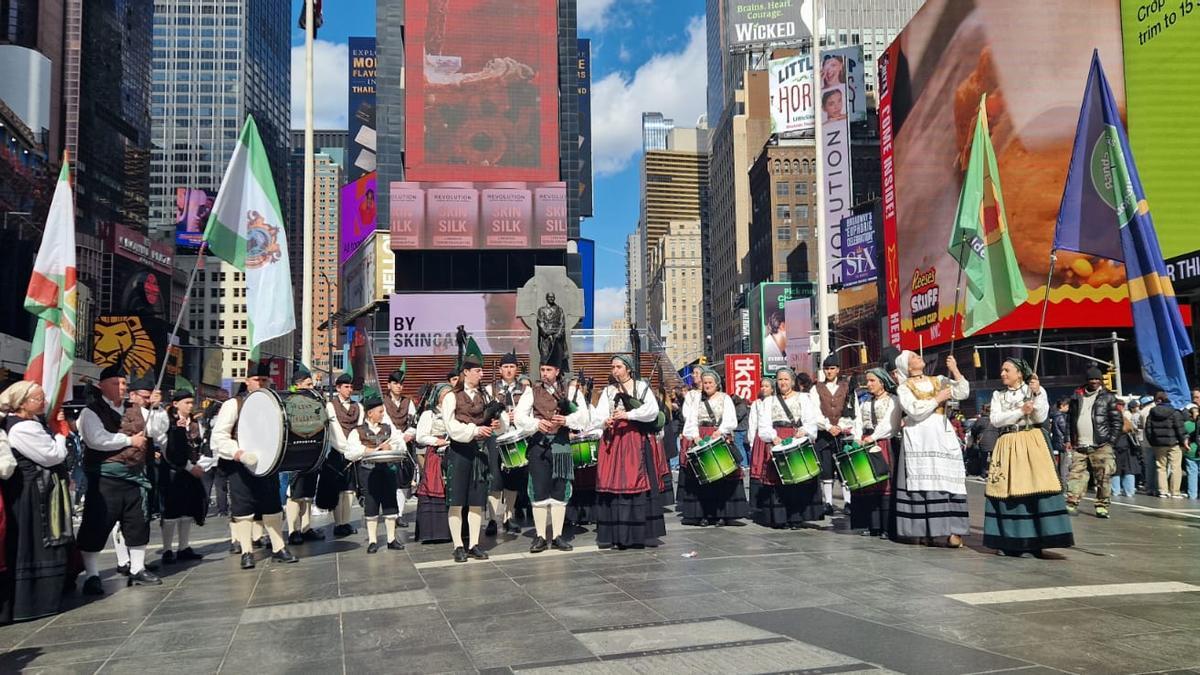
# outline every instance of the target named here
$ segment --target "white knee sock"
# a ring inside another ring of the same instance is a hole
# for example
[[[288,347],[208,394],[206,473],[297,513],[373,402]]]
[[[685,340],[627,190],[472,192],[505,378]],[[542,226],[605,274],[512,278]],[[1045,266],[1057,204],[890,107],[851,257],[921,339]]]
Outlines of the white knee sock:
[[[99,576],[99,552],[87,552],[81,551],[81,554],[85,568],[86,577]]]
[[[384,518],[387,540],[390,543],[397,540],[397,518],[388,516]]]
[[[230,525],[234,538],[240,545],[242,550],[242,554],[253,553],[253,525],[252,516],[248,516],[243,518],[235,518],[230,521]]]
[[[825,504],[832,504],[832,498],[833,480],[823,480],[822,485],[824,501]]]
[[[480,534],[483,516],[482,507],[469,507],[467,516],[469,537],[468,548],[478,545],[480,541]]]
[[[141,572],[145,569],[145,560],[146,546],[129,547],[130,565],[130,571],[131,575],[135,575]]]
[[[513,490],[503,490],[504,510],[504,523],[514,517],[515,513],[515,506],[517,499],[517,491]]]
[[[490,513],[490,519],[499,523],[503,522],[504,511],[502,501],[502,492],[496,492],[488,494],[488,509]]]
[[[262,524],[271,542],[271,548],[273,552],[280,552],[285,546],[285,541],[282,534],[282,515],[277,513],[276,514],[264,515]]]
[[[552,503],[549,508],[553,529],[554,537],[562,537],[564,533],[566,505],[561,503]]]
[[[842,481],[841,487],[844,504],[849,505],[851,502],[851,492],[846,483]]]
[[[352,516],[352,501],[354,496],[354,492],[344,492],[339,495],[338,509],[340,510],[340,515],[335,512],[335,516],[337,524],[349,524]]]
[[[190,531],[192,523],[192,520],[188,518],[183,518],[178,523],[178,528],[179,550],[190,548]]]
[[[128,566],[130,562],[129,550],[125,543],[124,537],[120,530],[119,524],[114,527],[112,533],[112,537],[118,563],[118,566]]]
[[[312,529],[311,524],[311,517],[313,507],[311,501],[300,501],[298,503],[300,508],[299,527],[299,531],[303,533]]]
[[[177,521],[172,519],[162,519],[161,524],[162,544],[164,551],[172,551],[173,547],[174,535]]]
[[[462,529],[463,520],[461,512],[461,507],[451,507],[448,516],[448,524],[453,544],[457,548],[463,548]]]
[[[374,517],[365,517],[367,533],[367,539],[369,543],[378,543],[378,518]]]
[[[265,532],[262,520],[253,520],[251,527],[252,531],[251,536],[254,541],[258,541],[264,536]]]
[[[538,537],[549,540],[548,523],[550,516],[550,510],[549,505],[538,505],[536,504],[532,507],[535,530]]]
[[[289,533],[301,532],[300,525],[302,506],[300,502],[288,498],[285,506],[286,520],[286,526]]]

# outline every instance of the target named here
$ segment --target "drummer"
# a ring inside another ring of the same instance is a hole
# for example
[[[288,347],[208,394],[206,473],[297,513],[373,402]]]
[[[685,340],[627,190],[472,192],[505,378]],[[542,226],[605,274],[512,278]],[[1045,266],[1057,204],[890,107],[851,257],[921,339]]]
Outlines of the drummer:
[[[326,406],[330,420],[329,431],[334,452],[330,452],[320,471],[316,500],[318,508],[333,512],[335,524],[333,531],[335,538],[348,536],[358,533],[351,523],[352,507],[356,494],[350,483],[350,472],[345,455],[348,449],[347,440],[349,432],[363,423],[362,405],[352,400],[353,380],[349,374],[342,374],[335,380],[336,396]]]
[[[829,354],[822,363],[824,381],[813,387],[813,395],[820,412],[817,422],[818,433],[814,442],[821,462],[821,481],[825,515],[832,516],[834,512],[833,501],[833,489],[835,470],[834,454],[847,439],[853,420],[847,413],[852,393],[850,382],[840,376],[840,361],[836,354]],[[844,508],[849,507],[851,500],[850,493],[843,481],[842,490]]]
[[[740,467],[727,476],[706,484],[695,474],[691,466],[685,466],[689,450],[710,439],[722,438],[732,455],[735,466],[740,466],[742,462],[741,450],[731,441],[737,422],[735,406],[731,398],[721,390],[721,378],[714,370],[705,368],[701,375],[699,396],[686,400],[682,411],[684,422],[681,443],[681,455],[685,460],[681,465],[679,476],[679,500],[684,525],[742,525],[739,520],[750,515]]]
[[[820,481],[815,479],[792,485],[783,485],[771,454],[772,447],[794,437],[806,438],[810,441],[816,437],[818,412],[813,396],[795,390],[796,374],[790,367],[783,367],[775,372],[776,394],[765,399],[759,409],[757,440],[751,463],[752,489],[757,485],[753,495],[755,522],[766,527],[800,529],[806,522],[823,520],[825,513]]]
[[[446,478],[446,499],[448,507],[448,526],[455,546],[453,556],[454,562],[465,563],[469,558],[487,559],[488,555],[479,546],[483,509],[487,502],[490,479],[487,451],[484,444],[487,439],[505,432],[508,428],[507,416],[501,414],[487,421],[487,395],[480,387],[483,371],[481,360],[469,355],[462,360],[459,383],[455,388],[454,395],[445,398],[442,407],[442,419],[451,441],[444,466]],[[464,546],[462,536],[463,509],[467,510],[468,538]]]
[[[420,481],[417,488],[416,538],[424,544],[451,541],[448,519],[443,468],[444,455],[450,443],[441,413],[446,397],[453,395],[453,387],[447,383],[437,383],[419,417],[417,428],[417,458],[420,468]]]
[[[853,440],[862,445],[874,444],[889,467],[893,466],[893,441],[900,433],[901,410],[895,398],[897,384],[886,369],[875,367],[866,372],[865,382],[870,398],[859,405],[852,431]],[[890,529],[892,487],[890,480],[858,491],[854,495],[854,506],[850,516],[851,529],[863,529],[871,536],[889,536]]]
[[[275,474],[259,477],[253,472],[258,460],[257,454],[245,451],[239,446],[237,427],[243,402],[250,393],[268,387],[270,382],[270,365],[261,361],[251,363],[246,382],[246,392],[223,403],[213,425],[212,444],[221,459],[230,461],[229,485],[231,526],[242,550],[241,569],[253,569],[255,565],[252,540],[254,515],[260,514],[271,545],[273,561],[295,564],[299,560],[286,548],[281,529],[282,525],[279,476]]]
[[[574,467],[570,444],[570,428],[584,428],[589,422],[590,412],[577,386],[563,384],[559,364],[544,363],[539,366],[541,381],[519,400],[515,417],[517,426],[521,431],[532,434],[528,448],[528,491],[531,496],[536,534],[530,548],[531,554],[546,551],[548,540],[556,550],[570,551],[573,547],[563,538],[566,518],[566,506],[571,496],[574,476]],[[552,523],[554,537],[549,536]]]
[[[203,440],[199,424],[191,417],[195,401],[194,393],[189,390],[176,390],[171,398],[171,405],[167,411],[171,425],[167,433],[167,440],[164,451],[164,463],[170,473],[164,492],[164,506],[161,524],[163,548],[162,560],[165,565],[203,558],[189,546],[191,525],[203,526],[208,510],[207,492],[203,482],[205,472],[215,466],[216,459],[201,455]],[[178,551],[173,547],[176,531],[178,535]]]
[[[503,522],[503,529],[506,534],[520,535],[522,530],[515,518],[515,506],[520,492],[525,490],[528,483],[528,472],[526,467],[502,469],[499,450],[495,443],[489,443],[489,467],[493,476],[488,498],[489,509],[492,517],[489,521],[485,533],[488,537],[497,534],[497,518]],[[489,397],[503,403],[508,424],[515,425],[517,407],[530,387],[524,379],[518,376],[518,357],[514,351],[503,355],[499,365],[499,375],[501,379],[488,385],[486,390]]]
[[[389,374],[386,393],[382,398],[385,411],[385,421],[401,435],[406,449],[412,448],[415,441],[418,418],[416,406],[410,398],[404,395],[404,382],[407,370],[407,363],[405,359],[400,367]],[[405,505],[412,494],[415,464],[404,462],[397,466],[398,512],[397,525],[402,528],[407,526],[404,516]]]
[[[571,494],[568,500],[566,512],[567,523],[574,526],[584,526],[592,523],[596,500],[596,463],[586,466],[575,466]],[[588,418],[586,423],[580,426],[571,426],[572,438],[593,437],[598,440],[602,434],[603,420],[595,416],[595,406],[591,405],[590,386],[591,379],[574,380],[574,385],[579,388],[579,400],[582,406],[588,409]]]
[[[319,471],[312,471],[307,473],[294,472],[288,484],[288,495],[285,507],[286,523],[289,534],[287,542],[291,545],[301,545],[306,542],[324,540],[325,536],[320,530],[314,530],[311,525],[312,503],[316,495]],[[292,386],[295,391],[308,393],[316,397],[320,396],[315,392],[312,373],[302,364],[298,364],[292,378]]]
[[[396,472],[392,462],[370,462],[373,456],[381,452],[401,453],[406,450],[402,432],[395,431],[386,420],[384,402],[380,397],[372,396],[363,401],[364,422],[350,432],[347,442],[346,459],[354,463],[359,485],[364,501],[364,518],[366,522],[368,543],[367,554],[374,554],[379,550],[378,537],[378,519],[382,517],[386,527],[387,545],[388,550],[402,550],[406,547],[397,538],[396,520],[398,515]]]

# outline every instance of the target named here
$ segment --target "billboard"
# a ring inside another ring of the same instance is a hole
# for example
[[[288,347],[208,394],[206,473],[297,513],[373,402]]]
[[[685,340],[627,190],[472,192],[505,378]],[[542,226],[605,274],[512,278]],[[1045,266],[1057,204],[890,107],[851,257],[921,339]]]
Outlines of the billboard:
[[[399,356],[436,354],[451,355],[458,353],[455,339],[457,327],[461,324],[475,340],[484,354],[501,354],[515,348],[518,354],[527,354],[530,346],[530,331],[516,315],[517,293],[446,293],[394,294],[390,295],[389,334],[389,354]]]
[[[845,217],[840,224],[841,248],[842,259],[840,263],[842,274],[841,284],[844,289],[876,282],[878,278],[878,263],[877,230],[874,210],[864,212]]]
[[[358,248],[342,268],[339,283],[341,309],[345,311],[356,310],[378,300],[382,300],[395,287],[394,264],[395,258],[391,250],[389,232],[373,232]]]
[[[800,297],[802,287],[788,283],[769,283],[760,284],[750,291],[750,346],[761,355],[763,372],[769,374],[788,363],[788,352],[789,333],[786,312],[786,303]],[[808,336],[804,326],[799,326],[800,335]],[[811,319],[807,325],[811,327]]]
[[[375,231],[377,218],[376,173],[370,173],[355,181],[347,184],[341,188],[340,203],[340,223],[338,245],[338,257],[339,267],[343,266],[366,239]]]
[[[771,134],[783,134],[804,131],[811,131],[815,126],[815,94],[812,82],[811,59],[806,57],[795,56],[772,60],[768,64],[771,120]]]
[[[204,231],[215,200],[215,194],[205,190],[192,188],[176,187],[176,245],[179,249],[191,251],[199,249],[202,241]]]
[[[1164,258],[1174,258],[1200,249],[1200,243],[1195,234],[1200,226],[1195,207],[1195,158],[1200,156],[1200,126],[1180,121],[1191,119],[1200,104],[1194,76],[1198,65],[1195,46],[1200,43],[1200,15],[1193,2],[1173,3],[1136,2],[1121,0],[1121,24],[1124,48],[1125,86],[1128,92],[1128,126],[1131,150],[1153,211],[1154,224]],[[1110,81],[1117,77],[1110,62],[1104,61]]]
[[[992,143],[996,150],[1010,236],[1031,300],[981,333],[1036,329],[1050,276],[1047,328],[1130,326],[1123,266],[1081,254],[1060,252],[1054,269],[1050,270],[1050,249],[1093,47],[1100,49],[1119,108],[1124,108],[1119,4],[1080,0],[1064,0],[1049,4],[1035,0],[980,0],[974,3],[929,0],[879,59],[880,136],[883,194],[883,218],[889,341],[913,349],[949,341],[958,266],[947,252],[979,99],[987,93]]]
[[[557,4],[556,0],[529,0],[519,3],[503,3],[490,0],[411,0],[405,4],[405,60],[407,64],[405,108],[406,133],[405,178],[415,181],[551,181],[559,178]]]
[[[810,17],[803,17],[802,0],[726,0],[727,15],[726,24],[730,49],[743,49],[759,45],[798,42],[811,36],[808,24]]]
[[[727,393],[737,396],[748,402],[757,401],[761,380],[761,363],[759,354],[730,354],[725,356],[725,380]]]
[[[822,118],[822,152],[824,189],[826,197],[824,201],[825,221],[828,226],[825,244],[828,261],[828,278],[821,282],[834,287],[842,285],[842,236],[840,226],[842,219],[851,214],[853,194],[852,187],[850,127],[848,104],[847,70],[848,55],[834,52],[823,53],[820,74],[820,114]]]
[[[788,327],[786,362],[795,372],[813,372],[813,352],[818,351],[818,346],[813,324],[813,302],[811,298],[798,298],[786,301],[784,305],[785,320]]]
[[[348,105],[348,131],[346,143],[345,165],[346,179],[350,183],[376,170],[377,159],[376,154],[376,37],[348,37],[349,52]]]
[[[165,320],[147,316],[129,315],[105,315],[97,317],[93,328],[93,345],[91,361],[102,368],[115,364],[123,357],[125,372],[133,377],[151,373],[156,376],[162,365],[162,359],[167,357],[169,348],[168,342],[172,326]],[[168,375],[181,373],[181,363],[174,362],[168,365]],[[182,354],[182,350],[173,350],[176,355]]]
[[[577,76],[578,82],[578,124],[579,130],[578,151],[579,157],[577,194],[581,216],[590,218],[593,214],[592,147],[591,116],[591,60],[590,39],[578,39],[578,48]]]
[[[164,318],[170,317],[174,250],[172,246],[151,240],[147,235],[118,224],[112,224],[110,232],[110,249],[114,255],[111,280],[111,299],[103,311],[113,314],[125,314]]]
[[[488,248],[493,249],[564,248],[567,243],[567,184],[561,181],[541,183],[509,182],[482,183],[462,182],[406,182],[391,182],[389,189],[391,243],[394,250]]]

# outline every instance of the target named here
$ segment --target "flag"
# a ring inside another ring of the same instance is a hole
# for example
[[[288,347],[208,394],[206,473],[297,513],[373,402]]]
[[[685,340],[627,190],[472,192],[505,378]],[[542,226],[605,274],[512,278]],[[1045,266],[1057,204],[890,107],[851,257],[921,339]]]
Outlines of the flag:
[[[948,247],[949,254],[958,262],[967,281],[963,331],[963,336],[970,336],[1010,313],[1027,300],[1028,294],[1016,258],[1007,227],[1005,211],[995,153],[991,141],[985,105],[986,95],[981,99],[965,178],[961,190],[955,224]]]
[[[1182,358],[1193,351],[1157,239],[1146,198],[1112,92],[1103,71],[1098,54],[1095,50],[1086,87],[1054,238],[1054,249],[1075,251],[1125,262],[1136,343],[1144,378],[1167,392],[1174,407],[1182,409],[1191,401]]]
[[[291,333],[295,328],[289,259],[283,218],[265,150],[252,117],[248,116],[222,182],[204,233],[204,240],[210,252],[245,273],[251,352],[270,339]]]
[[[55,190],[24,303],[25,309],[36,317],[37,323],[25,379],[39,383],[46,392],[47,417],[54,425],[57,413],[67,397],[76,346],[76,309],[77,301],[74,205],[68,163],[65,157]]]

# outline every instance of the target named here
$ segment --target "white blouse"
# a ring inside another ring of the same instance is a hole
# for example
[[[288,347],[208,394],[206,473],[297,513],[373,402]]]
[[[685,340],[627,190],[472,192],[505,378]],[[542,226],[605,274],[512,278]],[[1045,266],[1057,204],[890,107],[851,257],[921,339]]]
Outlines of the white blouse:
[[[718,420],[711,419],[702,396],[691,398],[685,398],[682,410],[684,421],[682,433],[683,437],[696,441],[700,439],[700,426],[716,426],[718,434],[725,436],[732,435],[737,426],[735,407],[728,395],[722,392],[717,392],[707,400],[708,405]]]
[[[891,395],[885,393],[877,398],[859,403],[853,429],[853,436],[856,441],[861,441],[866,434],[866,430],[873,429],[873,433],[869,434],[873,439],[886,439],[899,435],[901,411],[899,406]]]
[[[993,426],[1000,428],[1024,423],[1041,424],[1047,419],[1049,411],[1048,399],[1045,389],[1039,388],[1037,395],[1031,396],[1028,384],[1023,384],[1017,389],[1008,389],[998,390],[993,393],[990,409],[990,420]],[[1026,419],[1022,408],[1027,399],[1032,399],[1034,407],[1032,414]]]
[[[909,387],[909,383],[923,392],[933,394],[948,383],[952,399],[961,401],[966,399],[969,395],[969,382],[965,379],[958,381],[951,381],[941,376],[933,377],[923,376],[919,378],[911,378],[898,388],[898,400],[903,411],[915,424],[923,421],[935,413],[943,404],[937,402],[934,398],[918,399]]]
[[[758,419],[758,438],[767,443],[773,443],[779,439],[773,423],[794,421],[800,423],[795,435],[815,438],[818,430],[817,423],[819,410],[810,394],[792,391],[785,398],[788,412],[784,411],[779,395],[774,395],[761,402]]]
[[[40,422],[35,420],[25,420],[14,424],[8,432],[9,443],[12,448],[28,459],[43,467],[52,467],[62,463],[67,455],[66,438],[60,434],[51,436]]]
[[[642,422],[652,422],[656,419],[659,409],[656,397],[651,392],[648,385],[639,380],[633,386],[633,394],[626,388],[622,388],[618,385],[609,385],[605,387],[595,410],[595,416],[601,420],[609,419],[620,403],[614,399],[621,390],[642,401],[642,405],[630,411],[626,411],[626,417],[629,421]]]
[[[362,458],[370,459],[366,452],[366,447],[360,438],[359,429],[355,427],[347,437],[347,448],[345,454],[346,460],[355,461]],[[394,452],[404,451],[405,446],[402,434],[389,424],[386,425],[392,431],[385,443],[388,447],[379,449]],[[384,424],[372,424],[369,420],[366,424],[371,433],[377,433]]]

